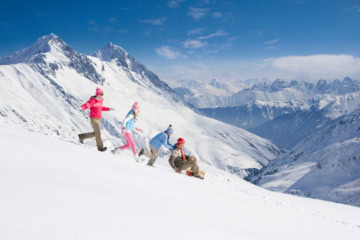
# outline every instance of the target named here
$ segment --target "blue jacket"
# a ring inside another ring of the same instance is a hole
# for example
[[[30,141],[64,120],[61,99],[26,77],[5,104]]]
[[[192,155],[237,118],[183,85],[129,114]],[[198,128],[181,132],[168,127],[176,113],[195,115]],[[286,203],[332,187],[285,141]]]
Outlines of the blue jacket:
[[[134,127],[135,119],[133,115],[133,110],[130,110],[126,116],[123,122],[123,127],[125,127],[126,131],[131,131]]]
[[[170,144],[169,141],[169,137],[167,133],[165,132],[161,132],[163,133],[160,133],[153,138],[151,139],[150,144],[152,146],[158,150],[163,145],[170,150],[172,150],[176,147],[175,146]]]

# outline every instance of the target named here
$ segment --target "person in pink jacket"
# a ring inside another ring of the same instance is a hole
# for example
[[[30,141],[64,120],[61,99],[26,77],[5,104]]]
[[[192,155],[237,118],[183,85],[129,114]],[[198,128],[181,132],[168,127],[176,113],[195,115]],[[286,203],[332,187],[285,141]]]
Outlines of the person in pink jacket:
[[[126,116],[122,124],[122,135],[124,135],[126,141],[126,145],[124,145],[119,148],[115,148],[115,149],[111,151],[114,153],[119,149],[124,150],[131,147],[135,160],[138,161],[136,146],[136,145],[132,137],[132,130],[136,130],[142,133],[143,133],[143,130],[135,127],[135,123],[137,120],[139,114],[140,108],[138,102],[135,102],[131,109]]]
[[[105,151],[108,149],[105,147],[103,147],[103,143],[101,137],[100,124],[100,120],[102,116],[102,111],[108,111],[115,110],[112,108],[104,107],[103,104],[103,97],[104,93],[103,92],[100,88],[96,88],[96,95],[91,97],[90,100],[81,106],[82,110],[86,110],[86,109],[90,108],[90,121],[92,126],[94,130],[94,132],[79,134],[79,140],[82,144],[85,139],[95,137],[98,150],[101,151]]]

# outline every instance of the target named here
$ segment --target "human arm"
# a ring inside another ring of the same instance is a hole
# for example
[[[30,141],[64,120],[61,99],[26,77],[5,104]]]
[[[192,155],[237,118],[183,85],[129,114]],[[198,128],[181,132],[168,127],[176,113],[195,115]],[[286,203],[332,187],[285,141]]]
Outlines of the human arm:
[[[169,139],[166,133],[164,133],[163,138],[163,145],[170,150],[174,150],[175,149],[175,145],[171,145],[169,142]]]
[[[178,149],[176,149],[172,151],[171,154],[170,158],[169,159],[169,163],[173,169],[177,172],[181,172],[181,171],[177,166],[176,168],[175,162],[177,158],[181,157],[181,151]]]
[[[102,107],[102,111],[107,111],[114,110],[114,109],[106,107]]]
[[[140,132],[143,133],[143,130],[139,128],[136,128],[134,129]]]
[[[85,103],[86,104],[81,105],[82,110],[85,110],[92,106],[94,102],[93,98],[92,98]]]

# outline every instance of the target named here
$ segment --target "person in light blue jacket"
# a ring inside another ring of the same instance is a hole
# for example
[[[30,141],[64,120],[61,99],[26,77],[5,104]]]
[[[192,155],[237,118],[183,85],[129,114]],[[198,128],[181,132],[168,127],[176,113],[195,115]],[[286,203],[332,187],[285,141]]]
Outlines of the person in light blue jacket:
[[[144,149],[141,149],[138,155],[139,157],[143,155],[144,155],[150,158],[150,159],[147,164],[149,166],[153,166],[158,156],[158,152],[161,146],[165,146],[167,148],[171,151],[175,148],[175,146],[170,144],[169,139],[172,134],[173,134],[174,130],[170,124],[166,131],[160,133],[150,140],[150,152]]]
[[[124,145],[119,148],[115,148],[115,149],[111,151],[114,153],[119,149],[124,150],[131,147],[135,160],[138,161],[137,153],[136,149],[136,145],[132,137],[132,133],[131,133],[134,129],[142,133],[143,133],[143,129],[135,128],[135,123],[137,119],[140,109],[138,102],[135,102],[135,103],[132,108],[128,113],[125,118],[122,124],[122,135],[124,135],[126,141],[126,145]]]

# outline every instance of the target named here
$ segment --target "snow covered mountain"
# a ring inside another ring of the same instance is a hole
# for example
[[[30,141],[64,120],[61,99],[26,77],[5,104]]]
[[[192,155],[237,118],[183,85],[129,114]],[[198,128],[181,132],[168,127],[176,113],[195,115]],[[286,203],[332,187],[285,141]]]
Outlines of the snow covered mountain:
[[[285,103],[290,101],[301,102],[307,102],[309,99],[318,95],[328,94],[333,95],[342,95],[350,93],[359,92],[360,90],[360,81],[355,80],[348,78],[346,78],[341,81],[337,80],[332,81],[320,80],[315,84],[307,82],[303,82],[295,80],[288,82],[279,79],[272,82],[264,82],[252,85],[251,87],[245,88],[230,96],[212,94],[214,95],[205,95],[184,97],[183,99],[197,108],[207,108],[232,107],[244,105],[255,101],[268,102],[278,102]]]
[[[218,96],[228,96],[233,94],[239,90],[239,87],[235,86],[232,84],[228,82],[223,82],[218,80],[214,78],[215,79],[212,79],[208,82],[201,82],[193,79],[187,80],[182,80],[174,82],[169,83],[174,88],[175,92],[177,88],[190,90],[194,90],[198,92],[200,94],[197,96],[213,96],[211,95]]]
[[[356,92],[338,96],[326,94],[316,96],[308,100],[307,104],[304,106],[310,106],[309,108],[297,109],[294,111],[290,111],[253,128],[247,129],[249,131],[257,135],[265,138],[286,149],[292,149],[297,144],[301,142],[301,141],[315,132],[327,127],[335,123],[337,119],[344,115],[352,112],[360,107],[360,92]]]
[[[287,103],[273,102],[267,102],[255,101],[253,102],[235,107],[210,108],[206,108],[196,109],[203,115],[236,126],[246,129],[251,129],[256,127],[269,121],[274,119],[279,116],[292,113],[298,110],[307,109],[308,105],[304,103],[299,103],[291,101]]]
[[[222,99],[230,96],[241,89],[243,87],[236,86],[228,82],[221,82],[217,79],[213,79],[208,82],[202,82],[192,79],[190,80],[183,80],[169,83],[179,97],[191,106],[198,108],[199,107],[197,103],[198,99],[206,99],[200,101],[224,101]],[[214,100],[218,98],[220,100]],[[212,100],[205,100],[210,99]]]
[[[12,124],[3,123],[4,118],[0,118],[0,140],[2,147],[0,162],[0,239],[5,240],[70,240],[81,239],[92,240],[139,239],[178,240],[186,238],[195,239],[237,239],[319,239],[336,240],[340,239],[357,240],[360,234],[360,226],[359,222],[360,208],[268,191],[242,180],[238,177],[210,166],[206,167],[207,173],[204,181],[171,171],[167,161],[159,161],[153,169],[133,161],[129,151],[119,155],[99,152],[94,148],[61,140],[57,137],[49,136],[26,130]],[[179,227],[183,230],[180,234]]]
[[[280,156],[263,169],[256,176],[249,179],[261,186],[271,190],[285,192],[305,196],[360,206],[360,108],[352,113],[344,116],[335,124],[311,135],[294,147],[292,151]]]
[[[23,126],[29,129],[76,142],[78,133],[91,131],[87,112],[81,111],[80,105],[87,101],[95,93],[95,88],[100,86],[105,92],[104,106],[116,108],[114,112],[104,112],[102,122],[103,129],[102,136],[108,148],[124,144],[124,140],[121,134],[121,122],[135,101],[139,102],[141,109],[138,127],[144,129],[144,134],[134,133],[134,139],[139,147],[147,147],[150,138],[162,131],[171,123],[175,128],[174,141],[179,137],[186,138],[186,151],[195,154],[200,160],[202,164],[206,164],[237,173],[241,177],[247,176],[247,169],[259,169],[266,165],[282,151],[268,141],[241,129],[199,115],[185,105],[170,87],[120,47],[110,43],[102,49],[90,56],[86,56],[77,52],[54,34],[39,38],[31,47],[20,51],[0,60],[0,117],[7,121]],[[87,144],[95,144],[90,140]]]
[[[345,114],[350,113],[360,107],[360,92],[354,92],[341,95],[333,95],[349,91],[357,91],[357,81],[347,78],[342,81],[335,81],[331,84],[325,84],[324,81],[319,81],[316,85],[308,83],[298,84],[294,81],[287,83],[280,81],[275,84],[265,84],[254,85],[252,88],[270,93],[277,92],[292,85],[296,89],[311,91],[315,88],[317,93],[332,91],[332,94],[319,94],[307,99],[303,99],[300,101],[278,102],[262,102],[258,100],[235,107],[203,108],[196,110],[205,116],[210,117],[229,124],[243,128],[257,135],[270,140],[279,146],[288,149],[292,148],[302,140],[316,131],[333,124],[335,119],[340,117]],[[346,87],[351,85],[351,89]],[[307,94],[308,97],[313,94]],[[246,91],[247,95],[250,92]],[[290,95],[295,98],[295,95]]]

